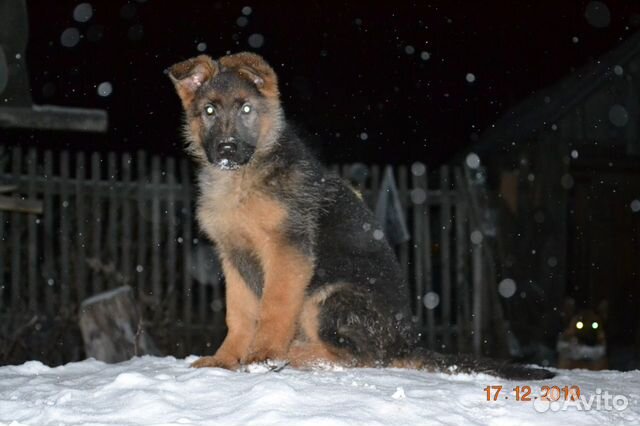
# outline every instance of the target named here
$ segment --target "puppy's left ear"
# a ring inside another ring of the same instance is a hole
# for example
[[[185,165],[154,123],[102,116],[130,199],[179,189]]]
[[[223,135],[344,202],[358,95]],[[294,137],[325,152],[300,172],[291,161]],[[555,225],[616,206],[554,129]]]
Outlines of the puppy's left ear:
[[[201,55],[173,65],[167,69],[168,74],[174,85],[185,109],[190,105],[198,89],[205,83],[214,77],[219,71],[218,65],[208,55]]]
[[[228,69],[233,69],[239,73],[245,78],[252,82],[261,93],[266,96],[277,99],[279,95],[278,83],[276,74],[269,64],[259,55],[249,52],[241,52],[220,58],[219,61],[223,68]]]

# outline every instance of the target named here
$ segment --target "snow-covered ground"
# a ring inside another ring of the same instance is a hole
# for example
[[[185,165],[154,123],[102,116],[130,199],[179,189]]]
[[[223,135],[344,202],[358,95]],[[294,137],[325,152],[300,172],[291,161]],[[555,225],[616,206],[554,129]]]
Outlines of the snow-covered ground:
[[[448,375],[396,369],[322,369],[303,371],[286,368],[280,372],[269,372],[264,366],[254,366],[247,372],[231,372],[219,369],[192,369],[187,367],[196,357],[186,359],[144,357],[113,365],[91,360],[50,368],[34,361],[18,366],[0,367],[0,425],[216,425],[481,425],[640,425],[640,372],[614,372],[560,371],[556,378],[545,382],[507,381],[484,375]],[[539,394],[543,384],[562,386],[578,385],[584,400],[570,406],[551,405],[532,398],[531,402],[515,401],[514,386],[532,386],[532,397]],[[505,386],[497,401],[487,401],[486,386]]]

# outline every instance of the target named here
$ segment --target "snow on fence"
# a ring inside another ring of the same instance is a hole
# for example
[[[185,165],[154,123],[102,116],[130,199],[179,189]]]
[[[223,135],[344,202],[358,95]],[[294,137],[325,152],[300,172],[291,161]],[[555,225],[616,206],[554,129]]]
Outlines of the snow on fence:
[[[166,353],[182,356],[191,353],[211,352],[224,335],[224,298],[212,249],[198,231],[193,216],[194,192],[191,165],[187,159],[163,158],[142,152],[136,154],[55,152],[0,146],[0,187],[6,190],[4,197],[19,201],[42,201],[42,213],[14,210],[0,204],[0,323],[8,318],[23,323],[35,317],[76,325],[77,309],[85,298],[102,291],[124,285],[134,287],[149,331]],[[418,164],[393,166],[400,201],[411,239],[396,246],[397,255],[410,284],[415,318],[428,345],[433,348],[479,353],[486,336],[488,299],[484,284],[486,269],[482,243],[470,241],[470,214],[473,207],[459,189],[462,174],[443,166],[436,173]],[[385,167],[357,165],[334,166],[333,170],[350,179],[370,205],[375,205]],[[74,360],[65,355],[61,362]]]

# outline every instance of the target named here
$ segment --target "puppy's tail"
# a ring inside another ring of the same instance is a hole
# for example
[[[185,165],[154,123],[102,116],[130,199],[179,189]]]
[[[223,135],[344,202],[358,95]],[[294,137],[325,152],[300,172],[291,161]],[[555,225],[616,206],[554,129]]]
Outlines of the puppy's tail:
[[[449,355],[439,353],[422,348],[417,348],[411,352],[408,356],[397,359],[391,362],[390,366],[401,368],[408,368],[453,374],[462,373],[482,373],[507,379],[516,380],[541,380],[553,378],[556,374],[546,369],[525,366],[520,364],[514,364],[509,362],[487,358],[477,358],[467,355]]]

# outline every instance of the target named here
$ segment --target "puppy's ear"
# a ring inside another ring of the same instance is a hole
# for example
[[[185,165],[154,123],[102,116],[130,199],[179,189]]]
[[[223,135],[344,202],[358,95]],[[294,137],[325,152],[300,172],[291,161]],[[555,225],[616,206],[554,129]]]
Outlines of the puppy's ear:
[[[190,105],[197,90],[205,83],[214,77],[219,71],[218,65],[208,55],[201,55],[173,65],[167,69],[169,76],[174,84],[177,92],[181,99],[185,109]]]
[[[219,61],[223,68],[227,69],[231,69],[236,71],[245,78],[252,82],[264,96],[277,99],[279,95],[277,76],[269,64],[259,55],[249,52],[242,52],[222,57]]]

